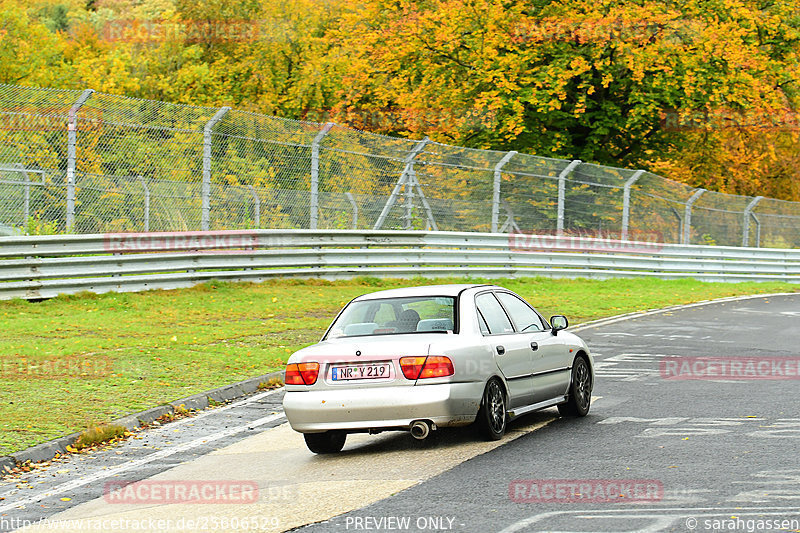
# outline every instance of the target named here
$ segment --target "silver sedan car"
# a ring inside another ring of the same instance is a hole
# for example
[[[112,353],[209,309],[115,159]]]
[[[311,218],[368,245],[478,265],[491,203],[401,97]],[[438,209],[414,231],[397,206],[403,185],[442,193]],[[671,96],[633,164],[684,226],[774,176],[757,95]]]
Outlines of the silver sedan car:
[[[343,448],[347,433],[405,430],[422,440],[438,428],[474,424],[482,436],[493,441],[503,437],[508,421],[529,412],[555,406],[563,416],[585,416],[589,410],[594,376],[592,355],[584,341],[566,330],[567,318],[558,314],[547,321],[530,304],[513,292],[495,285],[439,285],[380,291],[355,298],[342,309],[319,343],[303,349],[290,356],[285,374],[286,393],[282,405],[293,430],[303,433],[308,448],[315,453],[336,453]]]

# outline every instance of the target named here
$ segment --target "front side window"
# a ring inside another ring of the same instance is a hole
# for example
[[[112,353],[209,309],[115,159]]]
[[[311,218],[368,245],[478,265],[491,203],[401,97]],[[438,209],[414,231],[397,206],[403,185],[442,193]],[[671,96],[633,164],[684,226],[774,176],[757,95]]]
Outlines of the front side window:
[[[405,297],[355,301],[350,303],[332,325],[325,339],[347,337],[417,333],[442,333],[455,332],[455,297],[431,296],[429,297]]]
[[[540,316],[534,310],[518,297],[512,294],[503,292],[499,292],[495,294],[507,311],[517,328],[518,332],[523,333],[541,331],[546,330]]]

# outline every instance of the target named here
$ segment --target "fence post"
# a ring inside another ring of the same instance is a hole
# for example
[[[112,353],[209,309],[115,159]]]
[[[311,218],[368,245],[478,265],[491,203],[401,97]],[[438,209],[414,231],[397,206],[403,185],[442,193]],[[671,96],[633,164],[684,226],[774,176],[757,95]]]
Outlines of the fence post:
[[[77,100],[72,106],[69,111],[68,118],[68,142],[67,165],[66,218],[66,233],[70,233],[74,230],[75,204],[75,186],[77,129],[77,114],[80,109],[95,91],[91,89],[85,89]]]
[[[348,192],[345,194],[349,201],[353,210],[353,229],[357,229],[358,217],[358,206],[356,202],[352,193]]]
[[[405,165],[401,175],[374,226],[372,230],[380,230],[397,198],[401,187],[405,184],[410,190],[411,186],[407,182],[409,175],[413,170],[414,161],[417,156],[430,141],[427,136],[422,140],[417,143],[417,144],[407,156],[404,161]]]
[[[678,211],[675,207],[669,207],[670,211],[674,214],[677,220],[679,225],[678,230],[678,238],[676,242],[682,242],[683,228],[683,220]]]
[[[628,240],[628,236],[630,213],[630,194],[632,185],[644,174],[644,170],[638,170],[624,183],[623,200],[622,227],[621,232],[621,240],[626,241]]]
[[[414,174],[413,164],[406,178],[404,190],[405,199],[404,206],[404,222],[403,227],[406,231],[411,229],[411,221],[413,214],[412,210],[413,206],[414,188],[412,178]]]
[[[149,233],[150,221],[150,192],[145,180],[140,174],[138,178],[143,188],[144,194],[144,231]]]
[[[203,174],[201,190],[202,203],[201,208],[201,230],[208,231],[210,224],[210,204],[212,140],[213,127],[218,123],[231,108],[226,106],[219,109],[216,113],[206,124],[204,128],[203,155]]]
[[[559,236],[563,235],[564,225],[565,193],[565,181],[567,176],[572,172],[574,168],[581,164],[581,160],[574,160],[558,175],[558,195],[557,218],[557,235]]]
[[[406,185],[407,188],[416,188],[417,194],[424,209],[425,210],[428,224],[427,226],[427,230],[438,231],[438,226],[433,215],[432,210],[422,189],[422,187],[417,177],[416,172],[412,165],[412,167],[407,176]],[[410,205],[409,207],[409,213],[410,211]]]
[[[756,206],[763,198],[763,196],[757,196],[750,202],[744,211],[743,230],[742,247],[747,247],[749,244],[749,237],[750,219],[752,212]]]
[[[756,215],[756,214],[751,212],[750,215],[755,222],[756,224],[756,247],[758,248],[760,247],[761,231],[761,225],[760,221]]]
[[[25,168],[22,164],[18,163],[13,166],[17,168],[22,175],[24,180],[23,195],[24,193],[23,202],[23,219],[21,227],[26,228],[27,226],[30,215],[30,178]]]
[[[518,153],[517,151],[510,151],[498,162],[494,168],[494,174],[491,221],[491,233],[497,233],[498,229],[500,205],[501,180],[502,168],[509,162],[512,157]]]
[[[685,206],[684,214],[683,235],[682,244],[690,244],[691,222],[692,210],[692,206],[706,190],[706,189],[701,188],[696,190],[686,203]]]
[[[260,228],[260,199],[258,195],[253,186],[247,184],[247,187],[253,197],[254,201],[254,220],[256,228]]]
[[[310,229],[317,229],[318,224],[319,208],[319,156],[320,144],[325,137],[335,124],[330,122],[325,124],[312,142],[311,167],[310,200]]]

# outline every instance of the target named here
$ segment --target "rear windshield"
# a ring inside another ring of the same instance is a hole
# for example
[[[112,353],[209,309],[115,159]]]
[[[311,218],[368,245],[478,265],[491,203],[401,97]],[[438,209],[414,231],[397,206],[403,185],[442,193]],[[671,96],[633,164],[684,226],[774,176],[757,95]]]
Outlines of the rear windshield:
[[[455,325],[455,297],[445,296],[427,296],[425,297],[409,297],[368,300],[351,302],[334,322],[325,338],[329,339],[345,337],[418,333],[453,333]]]

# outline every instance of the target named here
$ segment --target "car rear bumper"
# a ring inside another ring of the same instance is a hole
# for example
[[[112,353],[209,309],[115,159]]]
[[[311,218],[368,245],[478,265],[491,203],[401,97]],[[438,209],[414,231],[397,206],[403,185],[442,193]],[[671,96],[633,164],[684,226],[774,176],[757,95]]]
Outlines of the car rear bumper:
[[[474,421],[480,405],[484,384],[479,382],[464,383],[441,383],[437,384],[365,389],[354,389],[307,391],[287,391],[283,401],[284,410],[292,428],[298,432],[309,433],[330,430],[345,430],[362,431],[372,429],[408,429],[413,421],[420,420],[433,421],[438,427],[466,425]]]

